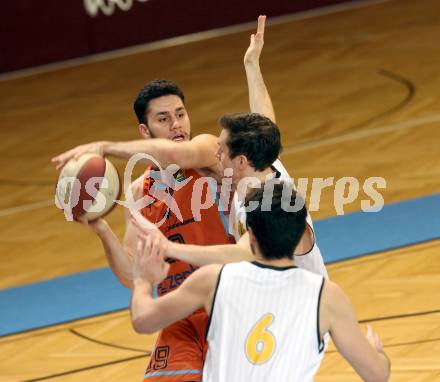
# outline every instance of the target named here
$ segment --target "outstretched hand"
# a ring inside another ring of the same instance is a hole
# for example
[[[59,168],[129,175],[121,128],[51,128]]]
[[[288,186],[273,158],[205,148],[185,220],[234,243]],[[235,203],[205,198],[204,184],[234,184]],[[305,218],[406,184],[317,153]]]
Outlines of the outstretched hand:
[[[152,223],[145,218],[138,212],[131,212],[131,222],[135,229],[139,240],[144,241],[148,238],[153,242],[157,243],[161,248],[161,249],[166,256],[169,248],[169,242],[168,240],[155,224]]]
[[[52,158],[50,162],[55,163],[57,171],[63,168],[69,160],[73,159],[77,160],[80,156],[86,153],[93,153],[101,155],[104,155],[104,142],[95,142],[87,144],[80,145],[59,155]]]
[[[144,240],[139,240],[137,250],[135,253],[133,261],[133,280],[139,279],[147,281],[152,285],[155,286],[165,279],[168,273],[170,265],[165,261],[164,254],[164,250],[159,240],[148,237]]]
[[[250,40],[250,44],[245,54],[244,59],[244,64],[258,64],[261,53],[263,48],[264,42],[264,33],[266,17],[265,15],[259,15],[258,20],[257,33],[251,35]]]

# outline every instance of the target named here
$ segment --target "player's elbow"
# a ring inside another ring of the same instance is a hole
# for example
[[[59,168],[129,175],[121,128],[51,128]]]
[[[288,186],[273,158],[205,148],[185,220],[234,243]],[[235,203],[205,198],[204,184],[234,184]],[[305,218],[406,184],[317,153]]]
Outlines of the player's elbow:
[[[390,374],[390,367],[388,361],[384,362],[381,359],[382,363],[381,361],[376,367],[372,368],[371,369],[369,374],[367,378],[364,378],[365,382],[386,382],[389,380]]]
[[[388,382],[389,378],[389,374],[388,372],[386,373],[382,371],[381,372],[376,374],[372,374],[370,378],[363,380],[366,382]]]

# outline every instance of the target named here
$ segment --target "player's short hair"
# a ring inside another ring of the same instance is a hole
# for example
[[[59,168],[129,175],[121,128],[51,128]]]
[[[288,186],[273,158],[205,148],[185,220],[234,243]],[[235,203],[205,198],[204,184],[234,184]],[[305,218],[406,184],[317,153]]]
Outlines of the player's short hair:
[[[302,236],[306,228],[306,224],[307,211],[303,198],[293,189],[292,185],[282,182],[279,184],[274,184],[270,210],[262,209],[263,203],[264,184],[261,188],[251,189],[246,198],[245,205],[248,207],[250,202],[258,202],[258,207],[255,209],[246,213],[246,219],[247,225],[252,231],[258,243],[260,251],[264,258],[269,259],[293,258],[294,250],[299,243]],[[292,212],[287,212],[282,208],[286,205],[296,206],[302,206],[298,211]],[[286,187],[287,195],[283,197],[283,187]]]
[[[147,124],[147,115],[149,106],[149,102],[153,99],[169,95],[175,95],[179,97],[184,104],[184,96],[183,92],[177,84],[171,81],[165,80],[153,80],[146,84],[139,93],[134,102],[133,106],[139,123],[143,124]]]
[[[255,113],[238,113],[234,114],[228,114],[221,117],[219,121],[220,125],[229,132],[229,137],[226,143],[230,153],[231,160],[239,155],[244,155],[257,171],[261,171],[271,166],[278,157],[282,148],[281,143],[280,133],[277,125],[268,118],[262,115]]]

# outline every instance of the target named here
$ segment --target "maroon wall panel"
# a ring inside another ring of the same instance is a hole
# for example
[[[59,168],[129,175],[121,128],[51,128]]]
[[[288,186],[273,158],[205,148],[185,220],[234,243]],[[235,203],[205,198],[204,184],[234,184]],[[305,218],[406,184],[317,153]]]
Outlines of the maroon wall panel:
[[[0,16],[0,73],[39,65],[163,39],[189,33],[197,32],[253,20],[260,14],[274,16],[341,2],[348,0],[224,0],[217,2],[205,0],[20,0],[14,0],[3,4]]]

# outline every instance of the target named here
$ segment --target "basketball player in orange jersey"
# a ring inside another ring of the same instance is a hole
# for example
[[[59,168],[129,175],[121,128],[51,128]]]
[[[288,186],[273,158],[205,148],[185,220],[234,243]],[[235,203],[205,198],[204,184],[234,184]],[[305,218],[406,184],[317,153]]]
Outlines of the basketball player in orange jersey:
[[[153,81],[144,88],[135,100],[134,108],[139,121],[139,131],[144,140],[118,143],[100,142],[79,146],[52,159],[60,169],[68,160],[79,156],[86,152],[94,152],[104,155],[112,155],[129,159],[133,154],[141,152],[148,153],[164,167],[175,163],[183,170],[176,175],[176,183],[184,182],[192,176],[192,179],[172,195],[182,213],[183,221],[179,221],[162,201],[158,200],[143,209],[141,213],[153,223],[166,218],[165,223],[160,226],[160,230],[168,239],[183,243],[205,245],[225,244],[231,241],[216,204],[205,210],[201,209],[201,221],[194,221],[191,210],[191,194],[195,181],[202,176],[212,176],[218,179],[221,175],[216,155],[217,147],[217,138],[207,133],[191,138],[190,122],[184,104],[183,92],[174,83],[167,81]],[[187,318],[164,329],[160,334],[148,368],[145,375],[145,381],[157,382],[168,381],[200,381],[206,347],[205,336],[208,315],[203,311],[199,310]],[[88,224],[99,236],[103,244],[108,262],[114,272],[125,286],[132,287],[132,258],[137,242],[136,232],[127,217],[127,228],[122,244],[103,218]],[[260,16],[258,22],[258,30],[256,35],[251,37],[251,43],[245,55],[245,66],[248,79],[251,110],[274,118],[273,108],[259,68],[259,58],[263,44],[265,16]],[[158,295],[164,294],[180,285],[196,268],[182,261],[175,261],[170,264],[168,276],[157,288]],[[155,183],[148,173],[134,182],[130,190],[136,200],[149,194]],[[202,199],[212,191],[205,189]]]

